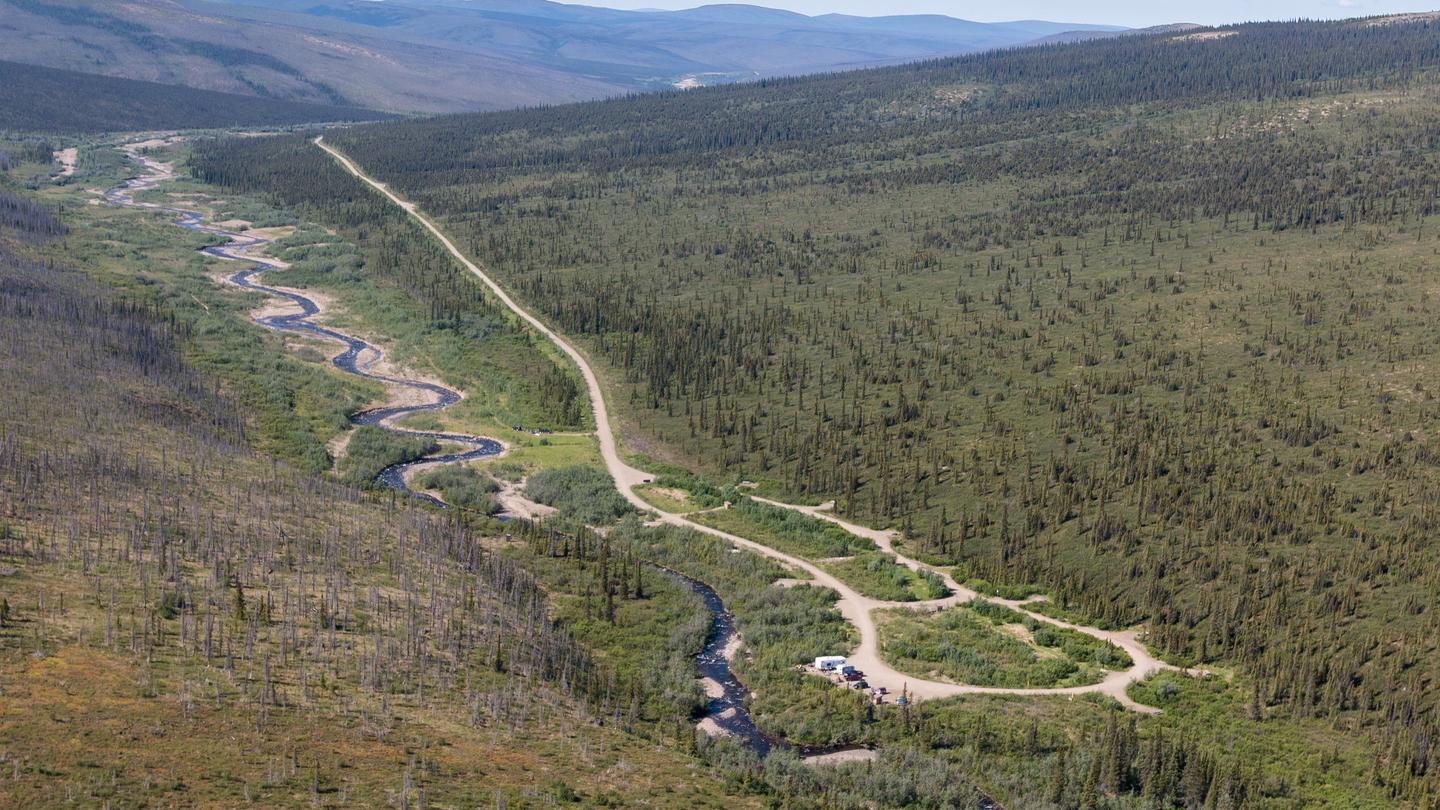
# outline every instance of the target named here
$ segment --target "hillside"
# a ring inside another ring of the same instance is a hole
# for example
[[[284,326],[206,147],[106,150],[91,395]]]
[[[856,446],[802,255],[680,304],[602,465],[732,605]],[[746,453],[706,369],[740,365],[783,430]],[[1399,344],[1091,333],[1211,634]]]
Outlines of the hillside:
[[[1009,763],[971,763],[900,746],[902,712],[878,706],[865,727],[830,718],[823,729],[841,739],[880,734],[896,744],[852,766],[806,766],[796,749],[778,750],[763,765],[746,745],[697,733],[696,722],[711,711],[695,668],[716,608],[658,565],[690,567],[723,590],[750,645],[746,675],[778,703],[765,722],[806,738],[806,705],[836,690],[795,670],[796,645],[843,645],[847,630],[822,588],[776,588],[780,568],[756,555],[738,559],[716,540],[641,526],[590,460],[596,451],[578,418],[565,371],[451,266],[400,210],[386,207],[343,173],[315,191],[326,207],[276,207],[273,201],[180,178],[167,168],[216,135],[192,132],[123,146],[81,139],[73,175],[53,172],[51,144],[34,136],[0,140],[0,330],[7,342],[0,474],[0,689],[25,698],[7,703],[0,745],[12,766],[2,802],[19,807],[77,803],[303,806],[551,806],[870,808],[876,806],[978,807],[981,767],[1009,777]],[[198,250],[235,237],[274,250],[262,283],[305,291],[326,327],[375,340],[386,373],[440,379],[465,391],[453,409],[411,413],[400,427],[505,436],[506,454],[424,471],[409,482],[448,501],[405,497],[380,476],[402,438],[361,420],[376,403],[415,400],[331,362],[335,341],[276,326],[273,296],[241,285],[255,270]],[[506,480],[559,513],[544,524],[491,521],[484,503]],[[303,140],[293,154],[255,167],[268,175],[304,158],[312,148]],[[187,222],[219,227],[195,234],[152,205],[186,207]],[[602,534],[575,523],[576,517],[620,523]],[[570,428],[534,436],[515,423]]]
[[[382,113],[350,107],[283,101],[81,73],[0,61],[0,108],[5,111],[4,129],[11,131],[73,134],[182,128],[218,128],[243,125],[270,126],[303,123],[374,120],[390,117]]]
[[[788,500],[836,501],[842,517],[901,531],[901,549],[1012,593],[1049,592],[1069,615],[1112,626],[1146,625],[1150,645],[1175,661],[1231,672],[1242,695],[1229,708],[1244,745],[1271,734],[1300,742],[1306,722],[1324,724],[1368,757],[1368,773],[1344,777],[1357,792],[1374,786],[1402,806],[1423,807],[1440,792],[1436,593],[1434,400],[1428,379],[1437,357],[1433,287],[1440,34],[1430,19],[1255,25],[1139,36],[934,61],[921,65],[555,108],[359,127],[325,139],[440,220],[459,244],[601,363],[630,449],[722,482],[750,481]],[[198,178],[316,206],[311,187],[335,168],[318,152],[306,167],[298,142],[257,142],[201,151]],[[281,147],[291,162],[282,174],[249,171]]]
[[[169,223],[94,213],[64,234],[75,255],[147,235],[143,277],[118,264],[90,263],[86,274],[53,260],[60,235],[46,207],[0,188],[0,331],[5,421],[0,430],[0,682],[5,693],[0,738],[8,762],[0,805],[40,808],[64,803],[173,806],[520,805],[552,794],[576,801],[662,806],[674,800],[714,807],[752,804],[732,795],[676,747],[586,719],[618,711],[605,695],[615,676],[566,629],[550,621],[543,584],[458,519],[357,492],[255,452],[248,443],[255,416],[228,393],[239,380],[205,374],[188,362],[197,332],[223,331],[229,305],[198,285],[207,302],[178,313],[164,302],[192,247],[164,242]],[[664,785],[627,783],[622,772],[633,766],[664,777]],[[294,382],[294,373],[269,380],[277,388]]]
[[[359,106],[401,112],[446,112],[493,109],[600,98],[685,84],[706,84],[892,63],[1013,45],[1077,27],[1106,31],[1114,28],[1038,22],[987,24],[934,16],[861,18],[838,15],[810,17],[751,6],[708,6],[681,12],[632,12],[531,0],[456,3],[419,0],[312,2],[305,0],[139,0],[119,5],[99,0],[5,0],[0,3],[0,44],[7,59],[59,68],[282,99]]]

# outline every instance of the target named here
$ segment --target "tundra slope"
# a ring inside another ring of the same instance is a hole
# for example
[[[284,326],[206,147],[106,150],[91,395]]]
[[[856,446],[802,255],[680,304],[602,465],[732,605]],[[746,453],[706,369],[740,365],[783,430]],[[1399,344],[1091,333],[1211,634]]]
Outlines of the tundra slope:
[[[449,237],[415,206],[369,175],[347,156],[319,137],[314,142],[332,156],[343,169],[376,190],[424,226],[460,264],[487,286],[504,305],[556,345],[576,364],[585,382],[594,413],[597,439],[607,468],[624,498],[638,509],[655,516],[661,523],[706,533],[806,572],[816,585],[833,589],[839,596],[835,606],[859,631],[860,643],[848,658],[865,672],[869,683],[899,693],[903,688],[919,700],[970,694],[1055,695],[1105,694],[1135,712],[1158,713],[1157,709],[1139,704],[1127,695],[1127,687],[1171,666],[1155,658],[1139,640],[1139,630],[1109,631],[1076,625],[1024,610],[1022,602],[994,600],[1041,622],[1076,631],[1118,645],[1132,657],[1132,667],[1111,674],[1097,684],[1072,687],[1027,689],[984,687],[929,680],[906,675],[887,664],[880,655],[878,631],[871,611],[892,607],[936,607],[966,603],[979,598],[975,591],[963,588],[945,573],[938,571],[955,594],[945,599],[919,603],[891,603],[867,598],[815,564],[737,535],[696,523],[680,515],[660,510],[639,496],[634,488],[653,480],[650,475],[626,463],[619,455],[602,388],[594,371],[582,353],[557,332],[517,303],[493,278],[455,246]],[[772,505],[794,509],[834,523],[891,551],[893,535],[851,524],[819,510],[768,501]],[[929,567],[910,559],[897,557],[902,563],[916,570]]]

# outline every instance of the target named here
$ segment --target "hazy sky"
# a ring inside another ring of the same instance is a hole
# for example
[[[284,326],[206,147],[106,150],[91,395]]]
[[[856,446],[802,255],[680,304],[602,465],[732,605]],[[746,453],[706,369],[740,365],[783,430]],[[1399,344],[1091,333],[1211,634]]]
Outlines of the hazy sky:
[[[979,2],[972,0],[734,0],[813,14],[833,12],[872,16],[887,14],[934,13],[981,21],[1033,19],[1125,25],[1138,27],[1173,22],[1216,24],[1261,19],[1330,18],[1440,9],[1440,0],[1428,3],[1391,0],[1208,0],[1204,2],[1165,2],[1161,0],[1091,0],[1082,4],[1071,0],[1015,0]],[[566,0],[615,8],[686,8],[724,0]]]

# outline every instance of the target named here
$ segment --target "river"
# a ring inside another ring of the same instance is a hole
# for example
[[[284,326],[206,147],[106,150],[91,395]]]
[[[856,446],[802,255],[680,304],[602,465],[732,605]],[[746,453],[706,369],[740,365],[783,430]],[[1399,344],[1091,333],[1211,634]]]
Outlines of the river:
[[[435,383],[383,374],[370,370],[382,355],[378,348],[357,337],[314,322],[321,309],[314,300],[298,292],[264,285],[259,277],[283,265],[256,254],[272,240],[207,224],[203,212],[137,201],[134,196],[176,176],[171,167],[128,147],[125,152],[147,172],[103,193],[104,199],[112,205],[166,213],[182,228],[227,239],[224,244],[203,248],[201,252],[219,259],[245,263],[245,267],[227,276],[228,282],[238,287],[289,300],[299,312],[254,317],[256,323],[270,329],[333,341],[344,347],[331,361],[336,368],[353,375],[422,392],[431,400],[420,404],[382,406],[350,415],[354,425],[374,425],[410,435],[427,437],[468,448],[455,452],[433,455],[383,469],[375,479],[382,485],[443,507],[447,504],[427,494],[412,490],[405,482],[405,471],[412,466],[458,462],[500,454],[504,446],[491,439],[460,434],[394,428],[393,421],[411,413],[442,410],[461,400],[460,393]],[[727,652],[738,639],[733,617],[713,588],[697,580],[664,568],[700,596],[712,618],[712,629],[704,647],[695,658],[697,674],[720,685],[722,694],[709,700],[704,714],[720,732],[739,741],[762,758],[784,743],[769,739],[758,729],[745,705],[746,691],[731,671]]]
[[[446,503],[428,494],[412,490],[405,481],[406,470],[416,466],[456,462],[499,455],[505,447],[494,439],[455,433],[396,428],[395,421],[413,413],[436,411],[449,407],[462,399],[458,392],[435,383],[375,372],[372,367],[384,356],[380,349],[357,337],[317,324],[313,319],[321,310],[315,301],[295,291],[267,286],[258,280],[261,275],[284,266],[257,253],[273,241],[207,224],[202,212],[137,201],[134,196],[176,176],[170,166],[141,154],[137,148],[127,148],[123,151],[147,171],[103,193],[105,201],[113,205],[171,214],[174,223],[189,230],[225,238],[226,243],[205,248],[201,252],[223,260],[241,262],[247,266],[226,278],[237,287],[288,300],[299,308],[299,312],[253,318],[255,322],[269,329],[337,342],[345,348],[331,360],[334,367],[353,375],[421,393],[427,401],[406,405],[388,405],[351,414],[350,421],[357,426],[372,425],[403,434],[461,446],[461,450],[428,455],[419,459],[386,467],[376,476],[377,483],[444,508]]]

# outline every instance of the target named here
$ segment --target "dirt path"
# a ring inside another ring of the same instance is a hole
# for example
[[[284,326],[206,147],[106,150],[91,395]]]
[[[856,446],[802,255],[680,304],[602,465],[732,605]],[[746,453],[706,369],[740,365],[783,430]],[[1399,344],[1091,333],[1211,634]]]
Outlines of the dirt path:
[[[1120,631],[1109,631],[1070,623],[1030,610],[1025,606],[1042,599],[1034,597],[1020,601],[986,596],[986,601],[1005,606],[1041,623],[1072,630],[1111,643],[1124,650],[1131,658],[1132,666],[1126,670],[1109,673],[1100,683],[1076,687],[1048,689],[1019,689],[960,686],[962,693],[1071,695],[1098,692],[1108,695],[1132,710],[1147,713],[1158,713],[1156,709],[1133,702],[1125,691],[1129,685],[1164,670],[1179,671],[1176,667],[1154,657],[1139,639],[1141,631],[1137,628]],[[875,529],[846,521],[832,514],[833,502],[816,507],[794,505],[751,495],[755,501],[796,512],[840,526],[855,535],[873,541],[885,552],[893,554],[898,562],[915,571],[926,571],[939,575],[953,594],[943,599],[922,602],[888,603],[871,600],[873,607],[922,609],[969,603],[981,598],[980,594],[958,583],[948,572],[920,562],[896,552],[892,544],[898,532]],[[861,663],[861,655],[876,652],[872,650],[859,650],[850,656],[851,662],[870,675],[870,662]],[[912,690],[922,697],[921,687],[912,684]],[[874,622],[867,612],[866,622]]]
[[[620,457],[603,390],[587,358],[552,328],[517,303],[494,279],[456,247],[449,237],[415,206],[360,169],[352,160],[320,138],[314,142],[335,159],[340,166],[403,209],[435,237],[458,262],[490,289],[499,301],[552,342],[576,364],[586,384],[593,411],[602,458],[622,495],[639,510],[655,515],[658,522],[699,531],[805,571],[817,586],[830,588],[840,594],[835,607],[857,629],[861,642],[848,658],[874,687],[885,687],[897,695],[905,687],[915,699],[935,699],[969,694],[1056,695],[1106,694],[1133,711],[1155,714],[1160,711],[1134,702],[1125,689],[1159,671],[1176,668],[1153,657],[1139,640],[1139,630],[1109,631],[1079,626],[1025,610],[1020,602],[993,599],[1041,622],[1070,629],[1116,644],[1129,654],[1134,664],[1127,670],[1109,673],[1100,683],[1076,687],[1039,689],[982,687],[928,680],[901,673],[881,659],[877,627],[871,614],[875,609],[892,607],[931,608],[965,603],[978,598],[978,594],[957,584],[947,573],[939,572],[954,593],[945,599],[920,603],[893,603],[868,598],[809,561],[779,551],[752,540],[688,520],[680,515],[661,511],[637,495],[634,487],[651,482],[650,475],[625,463]],[[816,507],[802,507],[761,499],[765,503],[798,511],[834,523],[892,553],[894,534],[849,523]],[[897,556],[902,563],[913,568],[925,567],[920,562]]]

